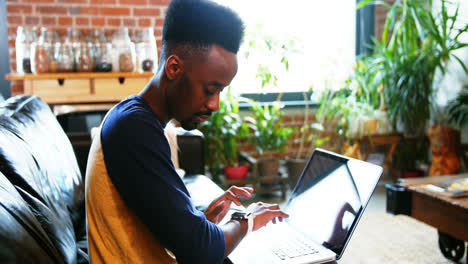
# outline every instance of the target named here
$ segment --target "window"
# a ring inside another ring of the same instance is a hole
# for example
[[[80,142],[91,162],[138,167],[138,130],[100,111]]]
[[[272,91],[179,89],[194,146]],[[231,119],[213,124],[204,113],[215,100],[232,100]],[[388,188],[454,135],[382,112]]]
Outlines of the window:
[[[257,93],[297,92],[308,91],[310,87],[319,90],[326,86],[339,89],[349,75],[355,62],[355,32],[356,16],[355,1],[344,0],[318,1],[290,0],[286,1],[270,0],[216,0],[221,4],[226,5],[236,10],[243,19],[246,25],[246,35],[238,55],[239,65],[239,71],[232,83],[233,91],[244,94]]]

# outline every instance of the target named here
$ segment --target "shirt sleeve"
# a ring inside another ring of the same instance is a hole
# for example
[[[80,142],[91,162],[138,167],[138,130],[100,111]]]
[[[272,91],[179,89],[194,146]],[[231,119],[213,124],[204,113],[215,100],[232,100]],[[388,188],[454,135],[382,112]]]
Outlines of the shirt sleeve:
[[[184,184],[176,172],[170,158],[170,148],[160,123],[142,113],[134,113],[117,119],[111,115],[106,119],[101,131],[101,139],[105,162],[110,178],[126,204],[142,221],[159,241],[163,245],[174,253],[179,263],[222,263],[224,256],[225,244],[223,231],[216,225],[207,220],[204,214],[195,208]]]

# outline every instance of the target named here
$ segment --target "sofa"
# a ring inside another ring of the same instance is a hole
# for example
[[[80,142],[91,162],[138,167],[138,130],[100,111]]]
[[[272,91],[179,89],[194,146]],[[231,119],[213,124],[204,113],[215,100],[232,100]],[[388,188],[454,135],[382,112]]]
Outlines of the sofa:
[[[48,105],[37,96],[19,95],[0,102],[0,263],[88,263],[86,231],[84,180],[76,156],[77,145],[73,144],[73,136],[65,131]],[[203,153],[203,137],[200,132],[177,132],[175,148],[179,167],[186,172],[186,179],[190,180],[192,174],[204,174]],[[81,139],[78,146],[87,154],[90,146],[84,146]]]
[[[70,142],[48,105],[36,96],[19,95],[0,103],[0,263],[88,263],[87,251],[84,183]]]

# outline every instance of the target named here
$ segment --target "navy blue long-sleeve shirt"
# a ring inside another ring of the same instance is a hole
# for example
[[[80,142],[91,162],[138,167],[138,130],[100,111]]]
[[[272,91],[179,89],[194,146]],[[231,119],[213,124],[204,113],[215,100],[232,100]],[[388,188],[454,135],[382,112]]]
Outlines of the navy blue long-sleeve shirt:
[[[224,232],[216,225],[207,220],[203,213],[195,209],[190,196],[183,182],[176,172],[171,157],[169,144],[164,134],[165,123],[160,120],[141,96],[131,96],[115,106],[108,115],[102,125],[101,134],[102,148],[106,167],[110,178],[125,203],[141,220],[149,229],[159,242],[174,253],[179,263],[222,263],[225,249]]]

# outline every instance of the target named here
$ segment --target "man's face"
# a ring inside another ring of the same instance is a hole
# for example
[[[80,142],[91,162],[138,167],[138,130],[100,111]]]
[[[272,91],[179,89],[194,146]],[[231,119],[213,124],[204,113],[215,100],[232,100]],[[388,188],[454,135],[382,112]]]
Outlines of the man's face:
[[[214,44],[209,50],[205,58],[194,59],[190,63],[190,69],[186,69],[173,88],[168,91],[169,105],[169,110],[172,117],[179,121],[184,129],[189,130],[197,128],[201,123],[210,117],[211,113],[217,111],[219,107],[219,99],[220,93],[224,88],[230,84],[237,72],[237,59],[235,54],[224,49]]]

